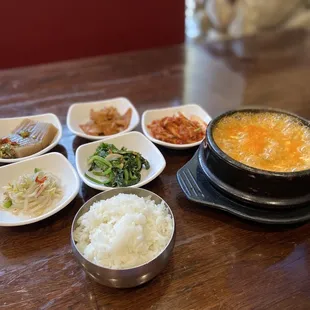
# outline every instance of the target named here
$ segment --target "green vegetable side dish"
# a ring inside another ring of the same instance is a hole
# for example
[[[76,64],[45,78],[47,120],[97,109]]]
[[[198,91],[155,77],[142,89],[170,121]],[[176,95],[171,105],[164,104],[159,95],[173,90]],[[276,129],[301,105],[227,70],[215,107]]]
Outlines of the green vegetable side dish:
[[[137,152],[128,150],[123,147],[119,149],[112,144],[101,143],[94,154],[88,159],[89,171],[94,175],[92,176],[87,173],[84,175],[90,180],[98,184],[110,187],[128,187],[137,184],[141,179],[141,170],[144,168],[148,170],[150,166],[149,162]]]

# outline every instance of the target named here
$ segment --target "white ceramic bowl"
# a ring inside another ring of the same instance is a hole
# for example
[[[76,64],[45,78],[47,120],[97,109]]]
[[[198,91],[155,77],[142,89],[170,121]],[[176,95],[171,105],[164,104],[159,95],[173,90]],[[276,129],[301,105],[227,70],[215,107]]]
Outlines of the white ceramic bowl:
[[[12,159],[4,159],[0,158],[0,163],[12,163],[17,162],[34,157],[44,154],[56,146],[59,142],[62,136],[62,127],[60,122],[58,118],[55,114],[49,113],[47,114],[35,115],[31,116],[27,116],[11,118],[4,118],[0,119],[0,134],[1,134],[0,138],[9,135],[23,120],[27,118],[36,121],[44,122],[53,124],[58,130],[58,132],[49,146],[38,152],[32,155],[20,158]]]
[[[85,172],[89,171],[87,163],[89,157],[94,153],[96,149],[101,143],[105,143],[114,144],[118,148],[124,147],[130,150],[137,151],[145,158],[149,161],[150,165],[150,170],[142,169],[141,174],[141,178],[140,182],[132,186],[137,188],[142,186],[148,183],[157,177],[164,169],[166,165],[166,162],[163,156],[156,146],[151,142],[142,134],[138,132],[129,132],[116,137],[111,138],[82,145],[77,149],[76,154],[76,164],[78,172],[80,176],[84,183],[91,187],[95,189],[104,191],[112,188],[95,183],[85,177]]]
[[[157,144],[173,149],[187,149],[199,145],[203,140],[203,139],[194,143],[186,144],[178,144],[168,143],[154,138],[151,134],[147,126],[152,123],[152,121],[160,119],[164,117],[171,116],[175,115],[177,112],[181,112],[187,117],[191,117],[189,116],[195,115],[199,117],[208,124],[211,120],[211,118],[207,112],[198,105],[193,104],[186,105],[175,107],[157,109],[149,110],[145,111],[142,116],[142,128],[143,132],[148,139]]]
[[[21,162],[0,167],[0,194],[3,194],[3,187],[23,174],[33,173],[35,168],[43,169],[52,173],[60,178],[63,191],[63,196],[60,201],[57,202],[55,208],[46,213],[34,218],[28,218],[20,216],[16,216],[5,210],[0,210],[0,226],[19,226],[37,222],[49,217],[58,212],[65,207],[75,198],[78,193],[80,184],[78,175],[68,160],[60,153],[50,153],[38,157],[25,160]]]
[[[138,113],[136,109],[130,101],[126,98],[115,98],[101,101],[97,101],[81,103],[77,103],[70,106],[67,116],[67,125],[70,131],[74,134],[81,137],[91,140],[100,140],[121,135],[122,134],[131,131],[139,124],[140,118]],[[132,110],[132,117],[129,125],[127,129],[117,134],[112,135],[108,136],[94,136],[86,134],[79,126],[86,123],[90,120],[90,112],[92,108],[97,111],[106,107],[116,107],[120,114],[124,114],[130,107]]]

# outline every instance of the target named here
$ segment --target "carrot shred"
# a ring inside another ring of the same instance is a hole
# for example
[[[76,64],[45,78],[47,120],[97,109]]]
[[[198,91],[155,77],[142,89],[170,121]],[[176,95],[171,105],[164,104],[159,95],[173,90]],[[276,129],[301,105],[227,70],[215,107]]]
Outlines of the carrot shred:
[[[47,177],[46,176],[40,179],[39,179],[38,175],[35,180],[35,182],[39,184],[43,184],[47,179]]]

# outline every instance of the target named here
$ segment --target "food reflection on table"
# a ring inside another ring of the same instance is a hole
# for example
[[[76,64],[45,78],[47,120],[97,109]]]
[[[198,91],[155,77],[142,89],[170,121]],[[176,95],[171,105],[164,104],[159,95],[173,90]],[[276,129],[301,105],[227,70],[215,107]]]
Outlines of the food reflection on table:
[[[119,149],[113,144],[102,143],[97,148],[95,152],[88,160],[88,164],[89,168],[87,173],[84,174],[88,179],[95,183],[111,187],[125,187],[134,185],[140,182],[141,178],[141,170],[144,169],[148,170],[150,166],[149,162],[140,153],[123,148]]]
[[[183,113],[179,112],[175,115],[166,117],[156,120],[152,121],[152,123],[147,126],[150,131],[152,136],[157,139],[166,142],[174,144],[188,144],[200,141],[205,137],[205,133],[207,124],[197,116],[193,115],[187,118]]]
[[[11,134],[0,139],[0,158],[7,159],[20,158],[32,155],[42,150],[48,146],[53,140],[57,134],[58,130],[53,124],[46,123],[42,122],[38,122],[33,120],[28,119],[24,119],[12,132]]]
[[[235,160],[251,167],[276,172],[292,172],[310,169],[310,127],[303,124],[295,117],[286,114],[269,112],[253,113],[238,112],[224,117],[216,125],[213,130],[213,136],[216,143],[222,151]]]
[[[127,129],[130,123],[132,116],[132,110],[130,107],[122,116],[116,108],[111,106],[112,107],[106,107],[98,111],[91,109],[90,114],[90,120],[85,124],[80,124],[80,127],[86,134],[94,136],[107,136],[119,133]]]
[[[33,173],[22,174],[17,180],[13,180],[5,186],[3,188],[4,191],[0,200],[0,206],[2,210],[8,211],[15,215],[19,215],[25,217],[36,217],[51,210],[55,207],[56,202],[60,200],[62,196],[62,191],[61,182],[58,177],[51,173],[50,172],[35,168]]]

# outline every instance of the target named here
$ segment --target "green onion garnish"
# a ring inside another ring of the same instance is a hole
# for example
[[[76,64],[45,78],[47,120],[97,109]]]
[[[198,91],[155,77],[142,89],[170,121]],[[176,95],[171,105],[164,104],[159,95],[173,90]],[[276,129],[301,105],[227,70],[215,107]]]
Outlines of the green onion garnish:
[[[9,198],[9,200],[7,200],[3,203],[3,207],[6,208],[10,208],[12,206],[12,202]]]

